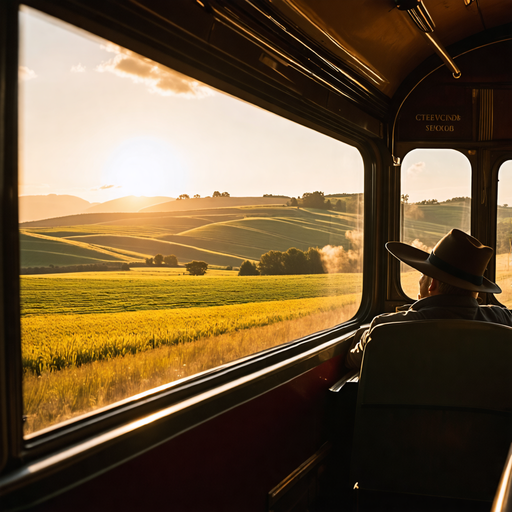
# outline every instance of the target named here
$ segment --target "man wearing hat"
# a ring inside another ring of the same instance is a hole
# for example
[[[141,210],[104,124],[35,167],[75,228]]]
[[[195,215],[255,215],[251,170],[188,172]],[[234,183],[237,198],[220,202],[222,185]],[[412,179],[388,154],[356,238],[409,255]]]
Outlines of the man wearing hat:
[[[383,314],[374,318],[370,325],[354,343],[345,360],[345,365],[349,368],[359,368],[361,364],[364,348],[370,340],[373,327],[382,323],[434,319],[462,319],[492,322],[512,326],[512,314],[507,308],[496,306],[480,306],[477,300],[478,292],[501,293],[500,287],[482,276],[493,253],[493,249],[483,245],[475,238],[457,229],[453,229],[439,241],[430,254],[409,245],[399,242],[388,242],[385,247],[396,258],[421,272],[418,300],[405,311]]]

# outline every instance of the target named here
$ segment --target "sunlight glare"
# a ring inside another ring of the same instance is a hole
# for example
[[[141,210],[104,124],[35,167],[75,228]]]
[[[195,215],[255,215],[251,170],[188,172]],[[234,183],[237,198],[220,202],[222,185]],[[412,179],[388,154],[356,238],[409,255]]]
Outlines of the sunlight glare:
[[[187,173],[184,164],[171,146],[161,139],[150,137],[139,137],[125,140],[113,150],[105,165],[102,175],[103,182],[101,187],[109,187],[120,188],[121,195],[154,196],[163,195],[175,197],[184,191],[187,181],[186,177]]]

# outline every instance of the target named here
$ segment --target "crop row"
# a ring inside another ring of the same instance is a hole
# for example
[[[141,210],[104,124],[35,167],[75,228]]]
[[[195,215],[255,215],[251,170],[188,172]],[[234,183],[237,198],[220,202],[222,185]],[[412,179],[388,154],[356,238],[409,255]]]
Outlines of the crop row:
[[[24,413],[27,419],[24,425],[25,435],[54,424],[111,404],[157,387],[175,382],[266,349],[297,339],[305,334],[328,328],[353,316],[358,305],[354,303],[334,310],[312,314],[304,317],[255,328],[227,333],[216,337],[203,338],[194,342],[163,347],[109,360],[99,361],[79,367],[66,368],[58,372],[47,372],[39,376],[30,372],[25,373],[23,385]]]
[[[79,367],[85,364],[137,353],[164,346],[170,346],[218,336],[223,334],[272,324],[309,315],[315,313],[340,309],[359,300],[358,294],[349,294],[336,297],[324,297],[231,305],[182,309],[79,315],[47,315],[22,317],[22,355],[24,372],[40,374],[66,368]]]

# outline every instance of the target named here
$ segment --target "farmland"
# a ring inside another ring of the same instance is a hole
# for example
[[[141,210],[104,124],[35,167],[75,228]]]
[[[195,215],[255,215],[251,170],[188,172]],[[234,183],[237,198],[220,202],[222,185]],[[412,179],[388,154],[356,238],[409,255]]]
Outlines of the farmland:
[[[232,198],[231,205],[210,201],[173,201],[160,211],[158,205],[131,213],[97,212],[42,220],[21,224],[21,267],[45,267],[47,272],[58,266],[88,264],[137,263],[127,271],[52,273],[21,276],[21,316],[26,434],[159,386],[179,380],[346,321],[355,314],[361,297],[362,277],[361,273],[263,276],[238,276],[237,268],[245,259],[256,262],[268,251],[287,251],[291,246],[304,251],[311,247],[338,246],[357,258],[361,256],[353,234],[362,230],[361,218],[357,213],[292,207],[270,203],[246,204],[251,198]],[[464,228],[469,206],[463,202],[435,205],[408,205],[404,233],[406,241],[430,247],[453,226]],[[177,255],[179,267],[145,266],[145,259],[158,253]],[[207,275],[199,277],[186,274],[183,264],[194,259],[209,263]],[[403,287],[412,298],[417,294],[417,272],[403,274]],[[498,256],[498,270],[509,284],[512,275],[507,253]],[[500,219],[504,228],[509,226],[507,209],[502,209]],[[507,287],[502,299],[512,300]]]
[[[27,433],[161,385],[335,325],[353,316],[360,300],[362,276],[358,273],[267,276],[238,276],[237,268],[245,259],[256,262],[269,250],[287,251],[291,246],[306,251],[309,247],[340,246],[352,251],[352,241],[345,233],[360,230],[360,217],[354,213],[288,207],[280,203],[284,199],[262,198],[225,198],[221,200],[174,201],[135,212],[98,211],[24,223],[21,227],[21,267],[43,267],[43,273],[21,276],[22,354],[24,373],[24,396]],[[89,271],[54,273],[57,266],[131,263],[130,270]],[[177,256],[179,267],[145,266],[145,260],[159,254]],[[183,264],[194,259],[209,263],[208,274],[198,277],[186,274]]]
[[[360,299],[361,274],[238,277],[233,271],[216,271],[199,278],[179,274],[182,269],[151,269],[141,268],[125,272],[22,276],[22,348],[24,375],[24,398],[27,434],[163,384],[169,383],[343,322],[354,315]]]
[[[54,314],[116,313],[130,311],[175,309],[216,306],[261,302],[335,296],[342,290],[344,294],[355,294],[360,288],[361,274],[352,274],[289,276],[251,276],[245,277],[237,276],[235,271],[211,271],[200,278],[183,274],[183,269],[157,268],[153,269],[137,268],[128,272],[53,274],[37,276],[23,276],[21,280],[22,298],[21,310],[23,316]]]

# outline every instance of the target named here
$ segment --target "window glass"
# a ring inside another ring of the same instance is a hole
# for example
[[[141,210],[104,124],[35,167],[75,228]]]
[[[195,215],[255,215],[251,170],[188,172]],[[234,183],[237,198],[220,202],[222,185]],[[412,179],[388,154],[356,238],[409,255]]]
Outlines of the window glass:
[[[509,160],[501,165],[499,172],[498,195],[497,236],[496,261],[496,282],[502,289],[502,294],[497,296],[498,300],[509,308],[512,308],[512,160]]]
[[[469,233],[470,223],[471,167],[469,160],[460,152],[449,149],[416,149],[406,154],[401,167],[401,240],[429,253],[438,241],[454,227]],[[418,281],[421,274],[407,265],[401,263],[401,282],[403,291],[415,301],[418,297]]]
[[[355,314],[361,299],[363,161],[359,152],[354,148],[237,99],[132,52],[25,7],[20,12],[21,35],[20,70],[20,203],[22,351],[23,355],[25,434],[30,434],[164,384],[175,383],[203,371],[344,322]]]

